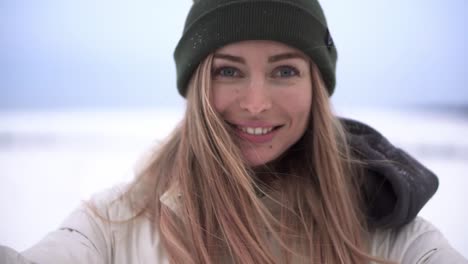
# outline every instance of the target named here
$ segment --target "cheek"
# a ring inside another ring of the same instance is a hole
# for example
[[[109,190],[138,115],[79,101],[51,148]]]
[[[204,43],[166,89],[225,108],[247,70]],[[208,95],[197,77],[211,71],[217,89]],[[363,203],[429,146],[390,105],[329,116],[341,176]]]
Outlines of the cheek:
[[[307,103],[309,102],[304,100],[302,101],[297,103],[294,108],[290,109],[290,113],[294,126],[298,133],[302,135],[307,127],[309,121],[310,115],[310,103]]]
[[[302,97],[298,104],[297,105],[297,111],[300,124],[302,127],[303,133],[307,127],[308,122],[310,117],[311,107],[312,102],[311,93],[310,93],[306,96]]]
[[[310,112],[312,99],[312,94],[311,89],[308,85],[304,87],[296,87],[297,89],[287,91],[279,95],[277,101],[282,105],[282,109],[284,109],[290,114],[292,118],[297,119],[306,119],[307,121]]]
[[[211,98],[211,102],[215,110],[220,113],[224,112],[224,111],[227,107],[229,104],[229,98],[227,94],[221,90],[215,87],[213,87],[213,90]]]
[[[212,88],[211,102],[214,108],[218,113],[222,114],[227,111],[230,106],[234,104],[237,99],[238,93],[238,89],[234,87],[226,87],[222,85],[213,85]]]

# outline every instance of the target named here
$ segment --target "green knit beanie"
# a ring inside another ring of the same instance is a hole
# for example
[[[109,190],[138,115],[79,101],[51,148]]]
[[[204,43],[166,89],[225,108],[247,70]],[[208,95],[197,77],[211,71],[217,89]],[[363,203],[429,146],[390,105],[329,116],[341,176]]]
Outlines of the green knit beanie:
[[[300,50],[309,56],[314,63],[318,66],[330,95],[332,95],[335,85],[335,75],[337,52],[328,29],[325,16],[317,0],[195,0],[186,19],[183,34],[174,52],[177,74],[177,85],[180,94],[185,97],[188,83],[193,73],[198,66],[209,54],[230,43],[246,40],[267,40],[278,41]]]

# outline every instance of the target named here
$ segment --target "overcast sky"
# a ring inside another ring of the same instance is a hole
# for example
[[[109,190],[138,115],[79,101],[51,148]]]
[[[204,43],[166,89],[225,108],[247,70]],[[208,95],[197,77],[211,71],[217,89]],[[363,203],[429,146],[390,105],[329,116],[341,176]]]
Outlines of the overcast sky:
[[[0,109],[89,108],[180,107],[184,104],[175,87],[175,69],[172,54],[182,30],[184,20],[192,0],[157,1],[150,0],[2,0],[0,4]],[[357,1],[327,0],[322,2],[332,35],[338,48],[337,85],[333,99],[336,105],[375,105],[468,104],[468,2],[464,0],[435,1],[431,0],[363,0]]]

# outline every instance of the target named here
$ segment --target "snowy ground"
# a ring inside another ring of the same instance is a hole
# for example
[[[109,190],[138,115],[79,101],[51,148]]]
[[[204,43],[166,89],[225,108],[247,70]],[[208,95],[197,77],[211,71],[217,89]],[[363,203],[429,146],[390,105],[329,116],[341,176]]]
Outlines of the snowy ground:
[[[128,112],[83,111],[75,112],[0,112],[0,213],[0,244],[23,250],[35,243],[49,231],[54,230],[73,208],[93,193],[118,183],[132,178],[132,171],[135,163],[148,148],[171,131],[182,115],[181,111],[167,110],[130,111]],[[349,117],[364,121],[378,129],[394,143],[412,154],[439,175],[440,185],[438,192],[422,211],[420,215],[428,219],[441,229],[453,246],[468,258],[468,198],[465,194],[468,181],[468,116],[438,113],[410,112],[397,112],[389,110],[363,109],[339,109],[338,113],[345,113]]]

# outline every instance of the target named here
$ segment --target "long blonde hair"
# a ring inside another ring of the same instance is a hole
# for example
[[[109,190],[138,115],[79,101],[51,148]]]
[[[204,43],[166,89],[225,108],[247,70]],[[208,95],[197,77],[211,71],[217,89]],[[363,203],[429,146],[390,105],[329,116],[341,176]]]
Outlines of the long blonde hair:
[[[150,159],[133,184],[133,189],[139,191],[144,200],[140,213],[145,213],[153,222],[171,263],[224,263],[228,262],[248,264],[277,263],[367,263],[375,259],[368,254],[369,232],[366,227],[360,194],[360,175],[358,166],[354,164],[346,143],[346,133],[332,112],[328,95],[317,67],[312,64],[311,68],[313,93],[309,125],[302,138],[275,162],[255,170],[247,166],[232,136],[232,132],[210,103],[212,54],[196,70],[189,85],[185,117],[180,124]],[[177,212],[160,201],[160,197],[171,188],[177,189]],[[265,199],[272,201],[279,208],[279,213],[275,213],[264,203]],[[260,180],[260,173],[269,175],[270,181]],[[146,186],[142,194],[139,185]]]

